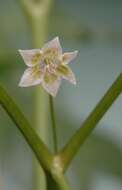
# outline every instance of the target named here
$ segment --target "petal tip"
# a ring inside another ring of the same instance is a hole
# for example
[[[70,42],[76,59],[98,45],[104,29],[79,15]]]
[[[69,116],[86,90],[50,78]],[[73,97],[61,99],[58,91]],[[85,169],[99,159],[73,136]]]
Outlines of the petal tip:
[[[18,49],[19,52],[22,52],[26,50]]]
[[[74,80],[73,83],[76,87],[77,83],[76,80],[75,82]]]
[[[54,39],[54,40],[58,40],[59,42],[59,37],[57,35]]]
[[[77,50],[74,51],[74,52],[76,55],[76,57],[79,51]]]
[[[18,50],[19,54],[24,58],[24,54],[25,50],[19,49]]]
[[[76,86],[77,84],[76,79],[71,80],[70,78],[69,82],[70,82],[74,85]]]
[[[27,87],[21,79],[18,85],[20,87]]]
[[[53,38],[52,42],[57,44],[59,46],[60,45],[60,41],[58,36],[57,36]]]
[[[18,51],[21,55],[22,51],[21,48],[20,50],[19,48]]]
[[[23,83],[22,85],[21,80],[18,85],[19,87],[23,87]]]

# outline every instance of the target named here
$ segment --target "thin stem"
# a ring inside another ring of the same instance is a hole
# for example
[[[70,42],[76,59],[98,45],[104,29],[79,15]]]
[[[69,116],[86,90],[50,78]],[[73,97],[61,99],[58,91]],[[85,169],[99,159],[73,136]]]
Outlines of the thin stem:
[[[41,1],[43,0],[38,0],[38,2],[34,0],[21,0],[21,4],[25,13],[27,20],[31,28],[30,33],[31,31],[31,36],[33,48],[41,48],[45,41],[47,37],[48,30],[47,29],[48,24],[49,14],[51,7],[52,1],[54,0],[47,0]],[[43,141],[47,144],[48,144],[48,134],[49,136],[48,127],[48,107],[47,103],[48,101],[48,97],[47,95],[41,86],[40,86],[36,88],[34,94],[34,106],[33,110],[34,125],[37,132]],[[34,178],[35,176],[34,183],[34,188],[35,190],[39,190],[41,189],[46,190],[46,180],[44,171],[42,169],[37,162],[34,162]]]
[[[73,159],[79,149],[84,142],[91,133],[96,126],[100,120],[108,110],[113,103],[121,93],[122,91],[122,73],[121,73],[109,89],[97,105],[88,117],[81,126],[71,138],[60,153],[59,156],[61,157],[62,161],[63,165],[64,163],[63,170],[65,171]]]
[[[36,157],[45,171],[45,175],[46,174],[48,173],[52,175],[51,182],[47,181],[51,184],[48,184],[49,189],[55,189],[50,187],[50,186],[52,183],[56,185],[56,189],[63,190],[69,190],[69,185],[62,172],[62,167],[60,162],[60,158],[58,158],[51,154],[47,147],[42,141],[35,131],[31,126],[27,119],[25,118],[23,114],[12,99],[2,87],[0,85],[0,104],[5,110],[16,125],[33,151],[34,152]],[[40,189],[37,187],[39,190],[42,189],[42,181],[40,181]],[[41,178],[41,180],[43,179],[45,178]]]
[[[40,163],[43,167],[44,169],[49,170],[50,170],[52,163],[51,165],[52,160],[52,156],[49,151],[45,144],[44,144],[35,131],[31,126],[27,119],[25,118],[23,114],[13,100],[2,87],[1,85],[0,88],[0,104],[6,111],[10,117],[16,125],[28,143],[35,154],[37,159],[38,159]]]
[[[47,101],[48,103],[48,97],[47,95],[41,86],[41,85],[37,87],[36,87],[34,92],[33,103],[33,108],[34,112],[33,113],[34,115],[33,119],[34,119],[35,128],[37,132],[43,141],[47,144],[49,144],[48,141],[49,137],[48,139],[48,106]],[[47,22],[47,18],[48,20],[46,13],[45,14],[38,18],[39,17],[32,17],[31,23],[32,35],[32,43],[34,48],[40,48],[43,44],[46,38],[47,34],[47,26],[46,28]],[[36,190],[41,190],[39,189],[46,190],[46,178],[45,173],[43,170],[35,160],[34,161],[34,183],[34,187],[32,187]]]
[[[51,118],[52,128],[53,136],[54,148],[54,152],[57,153],[58,149],[58,144],[57,136],[57,132],[56,128],[57,130],[56,126],[55,113],[53,101],[53,99],[51,95],[49,95],[50,109]]]

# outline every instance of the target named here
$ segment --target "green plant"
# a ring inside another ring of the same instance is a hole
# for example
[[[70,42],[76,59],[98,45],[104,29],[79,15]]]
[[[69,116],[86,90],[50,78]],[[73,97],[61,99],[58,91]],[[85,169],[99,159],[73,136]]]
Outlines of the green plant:
[[[38,88],[36,89],[35,98],[36,105],[35,118],[35,122],[37,126],[37,132],[31,126],[23,114],[11,98],[4,89],[0,85],[0,103],[9,115],[20,131],[32,149],[42,168],[46,177],[47,181],[47,188],[50,189],[68,190],[70,188],[64,173],[66,172],[78,150],[96,126],[97,124],[116,99],[122,92],[122,74],[120,74],[113,84],[95,108],[81,126],[72,137],[68,142],[61,150],[59,147],[57,152],[57,145],[56,128],[54,111],[53,100],[51,96],[49,96],[50,102],[50,108],[52,121],[53,131],[53,138],[55,146],[55,150],[54,153],[51,153],[47,146],[42,141],[40,136],[39,131],[45,130],[47,122],[46,116],[47,112],[47,107],[48,97],[42,89]],[[33,44],[34,48],[38,48],[42,45],[46,37],[46,33],[47,17],[48,16],[51,3],[49,0],[45,1],[38,0],[32,1],[26,0],[22,0],[22,5],[29,21],[31,24]],[[42,25],[44,25],[42,33]],[[40,181],[43,179],[39,179]]]

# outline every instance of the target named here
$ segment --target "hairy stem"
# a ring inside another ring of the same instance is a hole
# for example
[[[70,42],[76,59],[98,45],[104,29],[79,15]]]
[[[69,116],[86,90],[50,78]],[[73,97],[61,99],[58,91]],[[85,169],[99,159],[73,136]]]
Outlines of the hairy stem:
[[[91,133],[96,126],[100,120],[108,110],[113,103],[121,93],[122,91],[122,73],[121,73],[109,89],[100,101],[95,108],[84,122],[82,125],[71,138],[67,144],[66,144],[62,150],[59,155],[61,157],[62,161],[63,165],[64,163],[63,170],[65,171],[73,159],[79,149],[84,142]]]

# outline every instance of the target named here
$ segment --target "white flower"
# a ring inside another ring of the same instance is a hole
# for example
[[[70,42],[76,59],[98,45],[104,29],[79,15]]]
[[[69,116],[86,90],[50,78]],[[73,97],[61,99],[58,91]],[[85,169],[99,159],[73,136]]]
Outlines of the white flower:
[[[24,87],[32,86],[41,84],[46,91],[53,96],[56,96],[58,90],[61,83],[61,79],[65,79],[72,83],[72,84],[76,84],[76,80],[74,75],[70,68],[69,69],[68,63],[73,60],[76,56],[78,52],[78,51],[71,52],[62,54],[62,49],[58,37],[57,37],[52,40],[44,45],[41,49],[23,50],[19,50],[20,53],[25,63],[28,67],[25,71],[20,81],[19,86]]]

